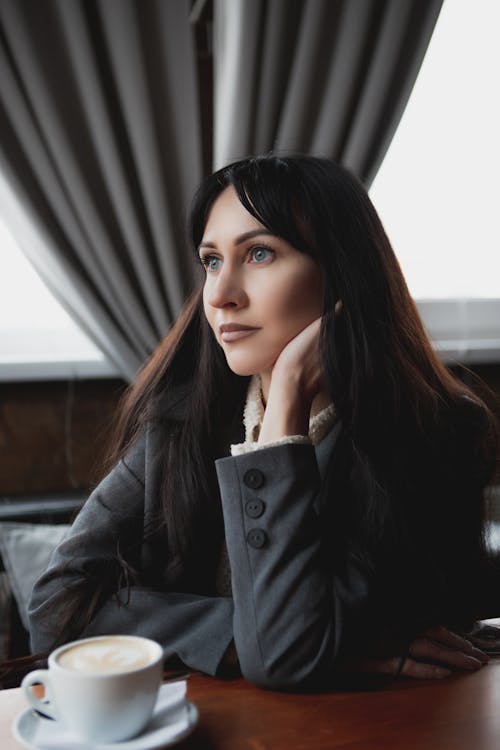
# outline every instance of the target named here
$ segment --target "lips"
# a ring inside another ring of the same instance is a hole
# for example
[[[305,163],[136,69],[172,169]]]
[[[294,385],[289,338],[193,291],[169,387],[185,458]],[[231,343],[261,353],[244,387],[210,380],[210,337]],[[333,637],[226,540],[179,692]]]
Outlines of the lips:
[[[232,323],[222,324],[219,328],[222,341],[226,343],[236,341],[249,336],[259,330],[258,328]]]

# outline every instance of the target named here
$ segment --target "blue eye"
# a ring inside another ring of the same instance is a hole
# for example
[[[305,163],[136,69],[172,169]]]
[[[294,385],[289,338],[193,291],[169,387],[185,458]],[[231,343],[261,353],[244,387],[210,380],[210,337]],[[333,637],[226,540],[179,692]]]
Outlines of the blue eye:
[[[205,268],[207,272],[214,272],[220,268],[219,264],[221,263],[221,259],[216,256],[212,255],[207,255],[200,257],[200,262]]]
[[[257,263],[261,263],[269,259],[273,254],[274,256],[274,251],[269,248],[258,246],[260,247],[255,247],[251,249],[251,257],[253,261]]]

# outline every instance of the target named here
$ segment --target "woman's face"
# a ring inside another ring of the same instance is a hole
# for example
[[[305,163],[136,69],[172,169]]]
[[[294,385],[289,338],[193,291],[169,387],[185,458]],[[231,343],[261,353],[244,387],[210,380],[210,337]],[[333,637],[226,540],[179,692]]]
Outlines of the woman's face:
[[[262,378],[270,377],[273,366],[286,344],[308,325],[320,316],[322,311],[322,280],[319,266],[311,257],[300,252],[284,240],[272,234],[245,209],[232,186],[225,189],[214,202],[209,214],[199,252],[206,274],[203,297],[205,314],[218,342],[224,351],[229,367],[238,375],[261,374]]]

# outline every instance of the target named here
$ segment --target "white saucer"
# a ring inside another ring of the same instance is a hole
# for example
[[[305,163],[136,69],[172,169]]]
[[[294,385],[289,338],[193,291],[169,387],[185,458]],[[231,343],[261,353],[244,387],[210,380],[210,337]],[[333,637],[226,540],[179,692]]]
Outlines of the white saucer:
[[[129,740],[110,744],[89,744],[77,738],[58,722],[41,716],[31,708],[26,709],[23,713],[18,716],[13,725],[13,733],[18,742],[30,750],[154,750],[171,746],[175,744],[192,732],[197,723],[199,715],[196,706],[187,700],[175,706],[162,710],[155,711],[153,718],[141,734]]]

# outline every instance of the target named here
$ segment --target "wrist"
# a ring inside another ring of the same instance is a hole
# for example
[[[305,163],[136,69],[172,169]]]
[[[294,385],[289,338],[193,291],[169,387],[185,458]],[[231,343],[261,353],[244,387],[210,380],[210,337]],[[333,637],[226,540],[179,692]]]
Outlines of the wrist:
[[[270,442],[291,435],[302,435],[307,436],[309,431],[309,421],[311,405],[307,400],[298,397],[297,392],[293,394],[283,390],[277,393],[271,388],[269,393],[258,441],[260,444]]]

